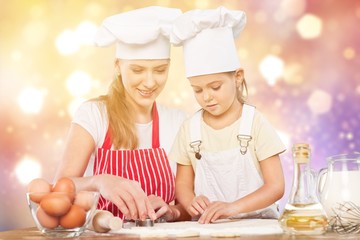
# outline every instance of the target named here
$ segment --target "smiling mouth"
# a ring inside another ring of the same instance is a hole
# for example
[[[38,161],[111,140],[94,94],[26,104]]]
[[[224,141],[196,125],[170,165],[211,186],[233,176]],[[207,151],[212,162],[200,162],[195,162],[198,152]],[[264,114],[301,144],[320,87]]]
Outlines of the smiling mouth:
[[[145,97],[149,97],[152,96],[155,91],[156,90],[148,91],[138,89],[138,93],[139,92],[141,96]]]

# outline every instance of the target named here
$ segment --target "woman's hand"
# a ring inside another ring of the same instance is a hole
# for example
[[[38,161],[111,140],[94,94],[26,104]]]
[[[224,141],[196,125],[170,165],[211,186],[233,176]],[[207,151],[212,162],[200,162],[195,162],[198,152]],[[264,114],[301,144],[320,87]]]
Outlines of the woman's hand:
[[[212,223],[218,219],[221,219],[228,218],[237,214],[237,212],[236,205],[233,203],[229,203],[225,202],[215,201],[216,202],[211,202],[207,207],[199,219],[198,222],[202,224]]]
[[[94,176],[94,181],[97,186],[98,190],[104,198],[110,201],[116,205],[126,218],[135,220],[138,219],[145,220],[148,216],[154,221],[157,217],[154,210],[151,204],[145,193],[138,182],[130,180],[120,177],[112,175],[106,174],[103,174]]]
[[[205,196],[201,195],[200,196],[196,196],[191,202],[189,206],[186,208],[187,212],[192,216],[190,217],[194,217],[202,215],[210,203],[209,199]]]
[[[167,222],[171,222],[176,220],[177,219],[179,214],[177,212],[175,208],[165,202],[161,197],[154,195],[149,195],[148,198],[152,206],[155,211],[156,217],[157,219],[161,217],[164,218]]]

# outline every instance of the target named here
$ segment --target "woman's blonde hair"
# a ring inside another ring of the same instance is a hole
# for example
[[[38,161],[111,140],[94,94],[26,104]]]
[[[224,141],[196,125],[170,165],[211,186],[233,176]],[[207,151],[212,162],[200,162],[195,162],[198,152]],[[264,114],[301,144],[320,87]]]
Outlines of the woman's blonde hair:
[[[100,96],[97,100],[104,102],[106,107],[109,123],[109,128],[111,140],[115,149],[125,148],[123,149],[136,149],[138,146],[138,138],[133,114],[130,106],[126,99],[125,92],[120,71],[114,76],[114,79],[109,88],[107,95]],[[115,63],[116,66],[118,64],[118,60]]]

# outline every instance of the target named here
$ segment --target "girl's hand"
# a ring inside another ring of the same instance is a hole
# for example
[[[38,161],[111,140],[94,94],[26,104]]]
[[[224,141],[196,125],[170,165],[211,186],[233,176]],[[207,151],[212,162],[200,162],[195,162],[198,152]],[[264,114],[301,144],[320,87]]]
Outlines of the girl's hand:
[[[130,180],[120,177],[112,175],[106,174],[102,174],[100,175],[96,175],[94,181],[99,191],[104,198],[110,201],[116,205],[126,218],[135,220],[138,219],[144,220],[149,216],[153,221],[157,218],[154,210],[150,202],[145,193],[138,182]]]
[[[165,202],[161,197],[154,195],[149,195],[148,198],[154,210],[155,210],[156,218],[157,219],[161,217],[165,219],[167,222],[171,222],[176,220],[178,217],[177,211],[170,205]]]
[[[199,218],[198,222],[202,224],[212,223],[218,219],[223,219],[228,218],[237,214],[236,207],[233,203],[229,203],[225,202],[216,201],[211,203],[210,204],[203,213],[201,217]]]
[[[186,209],[189,214],[193,217],[199,216],[204,213],[205,209],[207,208],[210,203],[209,199],[205,196],[202,195],[194,197],[190,204]]]

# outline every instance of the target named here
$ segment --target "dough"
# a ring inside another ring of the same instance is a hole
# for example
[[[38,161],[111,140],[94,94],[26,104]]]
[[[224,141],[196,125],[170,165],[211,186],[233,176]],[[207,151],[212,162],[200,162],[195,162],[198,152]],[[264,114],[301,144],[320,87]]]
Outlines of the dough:
[[[168,238],[168,234],[167,233],[163,233],[151,231],[147,233],[144,233],[140,234],[140,238]]]
[[[181,238],[194,237],[198,237],[200,236],[200,232],[192,230],[184,229],[185,230],[173,229],[148,229],[145,231],[141,231],[140,235],[139,233],[140,238],[174,238]]]
[[[186,229],[182,231],[175,234],[175,237],[179,238],[194,237],[198,237],[200,236],[200,232],[198,231],[193,230],[189,229]]]
[[[237,234],[232,232],[214,232],[210,234],[211,237],[218,238],[234,238],[240,235],[241,234]]]
[[[192,221],[181,222],[161,223],[155,223],[153,227],[134,227],[134,226],[110,232],[120,234],[131,234],[140,236],[140,238],[177,238],[198,237],[229,238],[238,237],[244,235],[254,235],[277,234],[282,234],[283,232],[276,219],[243,219],[239,220],[223,220],[210,224],[202,224]]]

